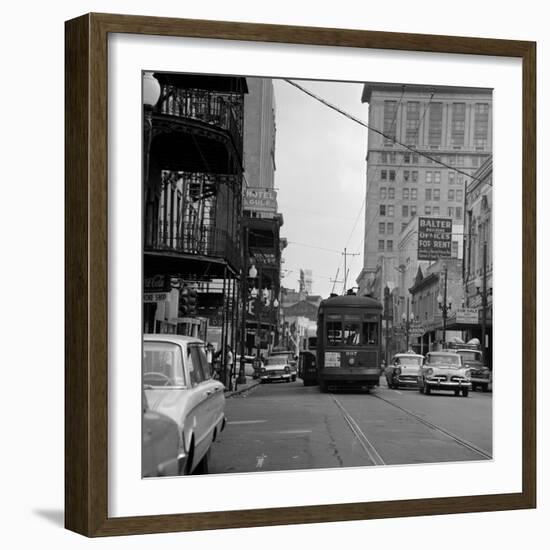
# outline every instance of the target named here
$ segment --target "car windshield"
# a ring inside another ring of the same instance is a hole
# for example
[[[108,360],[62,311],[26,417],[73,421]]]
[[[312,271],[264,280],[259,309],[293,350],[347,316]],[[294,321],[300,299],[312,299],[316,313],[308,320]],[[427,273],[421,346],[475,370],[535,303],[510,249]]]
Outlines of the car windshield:
[[[401,365],[408,365],[417,366],[421,364],[422,358],[423,357],[413,356],[404,356],[396,358],[396,364]]]
[[[448,365],[457,366],[457,367],[461,366],[461,357],[457,354],[452,354],[432,354],[428,355],[426,363],[431,364],[444,364]]]
[[[481,352],[475,351],[465,350],[461,350],[459,353],[462,357],[464,361],[481,361]]]
[[[288,363],[287,358],[287,356],[274,356],[268,358],[266,364],[269,365],[283,365]]]
[[[185,385],[185,378],[182,361],[181,350],[179,346],[175,344],[167,342],[157,342],[145,341],[143,349],[143,385],[148,388],[153,387],[169,387]]]

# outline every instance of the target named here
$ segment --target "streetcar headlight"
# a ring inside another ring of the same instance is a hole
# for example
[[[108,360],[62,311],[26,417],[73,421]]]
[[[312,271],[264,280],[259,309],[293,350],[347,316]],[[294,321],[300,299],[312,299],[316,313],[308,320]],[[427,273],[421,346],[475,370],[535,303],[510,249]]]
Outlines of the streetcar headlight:
[[[349,358],[348,362],[350,365],[354,365],[355,364],[355,360],[352,356],[351,358]]]

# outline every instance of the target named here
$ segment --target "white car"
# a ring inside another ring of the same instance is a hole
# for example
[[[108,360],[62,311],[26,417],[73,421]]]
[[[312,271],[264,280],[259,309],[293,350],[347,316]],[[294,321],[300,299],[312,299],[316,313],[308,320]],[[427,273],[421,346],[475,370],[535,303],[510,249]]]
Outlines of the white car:
[[[163,334],[145,334],[143,340],[143,385],[150,410],[164,414],[176,422],[182,436],[184,457],[180,457],[180,462],[184,462],[182,473],[208,473],[208,465],[211,446],[226,425],[224,387],[222,383],[213,379],[211,366],[208,362],[204,342],[199,339],[187,336]]]
[[[463,365],[461,356],[453,352],[436,351],[427,353],[418,380],[419,392],[429,395],[433,391],[438,391],[445,390],[454,392],[456,396],[462,394],[463,397],[467,397],[472,387],[470,374],[470,370]]]
[[[269,382],[275,380],[282,380],[287,382],[291,382],[292,376],[291,367],[289,363],[288,354],[283,355],[276,355],[270,356],[260,370],[260,377],[261,383]]]

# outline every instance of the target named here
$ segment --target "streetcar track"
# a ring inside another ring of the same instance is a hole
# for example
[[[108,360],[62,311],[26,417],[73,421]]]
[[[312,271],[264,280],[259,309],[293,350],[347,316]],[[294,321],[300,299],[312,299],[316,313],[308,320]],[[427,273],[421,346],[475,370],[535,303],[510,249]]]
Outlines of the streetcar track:
[[[420,416],[405,408],[377,394],[371,394],[376,398],[381,400],[398,409],[416,420],[427,427],[446,436],[462,446],[478,454],[486,459],[493,459],[492,454],[485,450],[478,447],[472,443],[441,427],[426,420]]]
[[[355,420],[340,402],[333,394],[329,394],[332,399],[343,414],[344,419],[359,442],[365,451],[372,463],[376,466],[384,465],[386,464],[374,446],[369,440],[359,426]]]
[[[493,459],[492,454],[487,451],[460,437],[446,429],[430,422],[409,410],[373,392],[372,396],[379,399],[396,408],[414,419],[421,424],[445,436],[461,446],[477,454],[485,459]],[[331,393],[328,394],[340,410],[346,422],[357,439],[365,451],[368,457],[374,465],[378,466],[387,464],[361,429],[355,420],[338,399]]]

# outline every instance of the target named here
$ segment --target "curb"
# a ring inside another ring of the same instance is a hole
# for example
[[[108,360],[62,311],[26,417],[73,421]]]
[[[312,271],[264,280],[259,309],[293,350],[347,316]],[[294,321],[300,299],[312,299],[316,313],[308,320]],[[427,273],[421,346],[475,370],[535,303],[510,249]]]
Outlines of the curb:
[[[224,392],[225,397],[227,398],[235,396],[250,390],[258,385],[259,385],[260,381],[258,380],[253,380],[250,384],[242,385],[238,386],[238,389]]]

